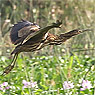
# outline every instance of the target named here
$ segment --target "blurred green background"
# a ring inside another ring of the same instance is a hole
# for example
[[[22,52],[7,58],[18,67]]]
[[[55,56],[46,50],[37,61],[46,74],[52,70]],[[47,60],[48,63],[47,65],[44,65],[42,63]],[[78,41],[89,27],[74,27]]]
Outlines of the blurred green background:
[[[0,0],[0,95],[94,95],[95,93],[95,0]],[[10,32],[12,25],[16,23],[22,19],[24,19],[32,22],[36,22],[40,27],[44,27],[54,22],[59,19],[63,21],[62,28],[60,29],[54,29],[50,30],[50,32],[56,35],[67,32],[74,29],[81,28],[79,29],[93,28],[93,31],[86,32],[72,38],[63,44],[58,46],[49,46],[45,47],[39,51],[28,53],[23,53],[19,54],[16,64],[15,68],[7,75],[5,76],[1,76],[1,75],[3,71],[6,66],[11,63],[12,59],[10,56],[11,51],[13,50],[15,46],[11,43],[10,38]],[[92,89],[87,89],[83,91],[80,91],[81,86],[82,82],[83,79],[88,80],[90,81],[92,85]],[[37,82],[37,87],[39,88],[32,88],[34,87],[23,89],[23,80],[35,82]],[[64,81],[70,81],[74,84],[74,88],[70,89],[66,88],[64,91],[63,86]],[[5,82],[8,82],[9,89],[3,88],[5,87],[1,85]]]
[[[1,6],[0,7],[1,11],[0,16],[1,14],[1,22],[0,39],[1,39],[0,44],[0,55],[4,55],[9,56],[10,52],[11,52],[13,47],[14,47],[11,42],[9,38],[10,32],[10,27],[15,23],[16,23],[22,19],[28,20],[32,22],[36,22],[40,27],[45,27],[45,26],[50,24],[50,23],[54,22],[59,19],[63,21],[63,24],[61,29],[52,29],[50,32],[54,34],[58,34],[62,33],[78,28],[82,29],[91,28],[95,29],[95,0],[2,0],[0,1]],[[59,55],[64,53],[64,52],[68,53],[73,52],[75,52],[79,54],[85,54],[93,56],[95,55],[94,53],[95,41],[95,32],[93,31],[89,32],[87,32],[77,36],[71,39],[64,44],[60,46],[52,46],[46,47],[40,51],[38,52],[35,53],[38,54],[36,53],[40,54],[38,55],[43,54],[50,55],[55,53],[53,52],[58,52]],[[30,55],[33,55],[28,53],[27,55],[32,56]],[[50,52],[47,51],[49,50]],[[35,55],[34,53],[33,56]]]

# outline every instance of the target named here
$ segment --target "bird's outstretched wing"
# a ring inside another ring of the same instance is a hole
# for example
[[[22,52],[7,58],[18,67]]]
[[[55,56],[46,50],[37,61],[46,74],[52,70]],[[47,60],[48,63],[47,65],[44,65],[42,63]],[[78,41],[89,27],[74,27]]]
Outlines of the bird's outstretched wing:
[[[10,33],[10,36],[12,43],[16,45],[23,42],[25,38],[29,35],[34,33],[39,30],[40,27],[36,24],[34,23],[32,23],[28,21],[23,20],[21,21],[16,24],[15,23],[13,27],[12,28],[12,29]]]
[[[23,44],[26,43],[24,44],[29,44],[26,42],[30,42],[31,39],[31,43],[33,40],[33,43],[36,43],[36,41],[39,42],[41,42],[41,40],[45,40],[48,35],[47,33],[50,29],[55,28],[62,28],[60,26],[62,25],[62,21],[57,20],[54,24],[53,22],[52,24],[40,29],[34,33],[27,36],[26,38],[27,40],[25,42],[25,39]]]

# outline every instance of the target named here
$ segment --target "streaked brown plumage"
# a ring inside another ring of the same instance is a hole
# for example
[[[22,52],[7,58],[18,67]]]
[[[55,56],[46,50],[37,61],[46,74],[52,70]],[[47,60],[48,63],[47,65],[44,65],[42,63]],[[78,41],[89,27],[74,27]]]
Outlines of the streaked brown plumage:
[[[19,22],[13,26],[10,34],[10,37],[13,44],[16,45],[16,46],[12,53],[10,54],[14,54],[13,60],[12,61],[10,65],[6,67],[4,72],[2,73],[4,74],[8,74],[14,67],[17,57],[20,52],[31,52],[39,50],[44,47],[48,45],[59,45],[66,41],[67,39],[71,38],[71,37],[79,34],[85,31],[89,31],[89,29],[83,30],[78,29],[74,30],[71,31],[63,34],[58,35],[54,35],[50,33],[48,33],[49,30],[53,28],[60,28],[60,25],[63,23],[60,21],[55,22],[57,23],[52,23],[52,25],[47,26],[44,28],[40,29],[40,27],[36,24],[32,23],[28,21],[23,20]]]

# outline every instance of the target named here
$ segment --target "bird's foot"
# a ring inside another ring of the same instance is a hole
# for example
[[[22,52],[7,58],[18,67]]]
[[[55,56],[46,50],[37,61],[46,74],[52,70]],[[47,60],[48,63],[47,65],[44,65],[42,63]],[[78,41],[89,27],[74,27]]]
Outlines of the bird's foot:
[[[15,66],[11,64],[7,66],[4,71],[2,75],[5,75],[9,73],[14,67]]]
[[[62,21],[57,20],[55,23],[52,23],[53,26],[57,28],[61,28]]]

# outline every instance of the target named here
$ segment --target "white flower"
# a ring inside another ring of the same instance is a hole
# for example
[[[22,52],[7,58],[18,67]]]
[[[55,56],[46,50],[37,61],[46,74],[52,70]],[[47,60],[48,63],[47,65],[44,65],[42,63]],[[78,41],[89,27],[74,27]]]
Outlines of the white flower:
[[[27,80],[23,80],[22,83],[24,84],[23,89],[26,88],[33,88],[37,86],[37,82],[31,82],[33,81],[29,82],[25,81]]]
[[[3,86],[7,86],[8,84],[8,82],[4,82],[3,85]]]
[[[63,86],[64,89],[69,89],[74,88],[73,82],[72,84],[70,81],[64,81]]]
[[[81,92],[83,90],[92,88],[91,82],[87,80],[83,80],[82,83],[82,88],[80,88]]]

